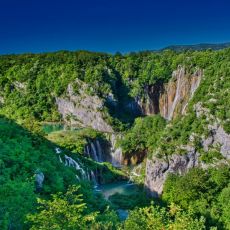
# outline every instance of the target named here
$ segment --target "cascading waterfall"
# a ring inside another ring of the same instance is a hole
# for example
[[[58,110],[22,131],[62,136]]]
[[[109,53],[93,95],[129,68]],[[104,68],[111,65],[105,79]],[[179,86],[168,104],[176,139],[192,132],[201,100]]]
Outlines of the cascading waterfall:
[[[98,162],[103,162],[103,160],[102,153],[103,153],[99,140],[91,141],[92,140],[87,140],[88,144],[85,147],[84,152],[87,157],[91,157],[94,160]]]
[[[176,92],[173,102],[172,107],[171,107],[168,115],[168,119],[171,120],[173,116],[175,108],[178,102],[178,100],[180,100],[181,83],[181,80],[184,74],[184,68],[180,68],[178,77],[177,81]]]
[[[122,162],[122,150],[121,148],[117,148],[115,147],[116,143],[116,136],[113,134],[112,133],[111,140],[111,147],[110,151],[111,155],[111,161],[112,165],[116,167],[120,167]]]
[[[90,159],[90,152],[88,144],[87,146],[86,144],[85,149],[84,151],[88,158],[89,157]]]
[[[102,162],[102,151],[101,146],[98,139],[97,141],[96,139],[96,144],[98,156],[99,162]]]
[[[81,177],[84,179],[86,179],[86,173],[84,169],[80,166],[80,163],[79,163],[72,158],[68,156],[65,153],[64,158],[64,162],[65,166],[72,167],[73,167],[78,171],[80,171]],[[61,151],[62,152],[60,148],[55,148],[56,154],[58,154],[58,156],[60,163],[63,163],[63,161],[60,155]],[[78,175],[76,175],[76,178],[79,179]]]
[[[72,158],[66,155],[64,155],[65,161],[65,166],[74,167],[75,169],[80,171],[83,178],[85,178],[85,172],[81,166]]]
[[[93,155],[93,159],[98,162],[99,162],[99,160],[97,154],[96,148],[93,142],[90,143]]]
[[[90,172],[90,176],[92,183],[93,181],[94,186],[97,186],[97,178],[96,180],[97,176],[96,178],[94,171],[92,169]]]
[[[201,80],[202,71],[200,71],[198,70],[194,80],[191,85],[191,98],[193,96],[197,88],[199,87]]]

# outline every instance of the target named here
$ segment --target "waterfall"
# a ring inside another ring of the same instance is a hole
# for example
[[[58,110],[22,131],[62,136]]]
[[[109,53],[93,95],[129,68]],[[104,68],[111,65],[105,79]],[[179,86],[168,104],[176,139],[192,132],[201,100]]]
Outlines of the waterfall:
[[[121,148],[117,148],[115,147],[116,143],[116,136],[113,134],[112,133],[111,140],[111,146],[110,151],[111,161],[112,165],[116,167],[120,167],[122,162],[122,150]]]
[[[173,116],[174,112],[175,109],[179,99],[180,99],[181,82],[181,80],[184,74],[184,69],[182,68],[180,68],[178,77],[177,81],[176,90],[176,94],[173,101],[172,107],[171,107],[168,115],[168,119],[171,120]]]
[[[80,171],[82,178],[85,178],[86,174],[82,167],[81,167],[79,163],[78,163],[72,158],[66,155],[64,155],[65,161],[65,166],[73,167],[78,171]]]
[[[63,162],[60,155],[59,154],[59,159],[60,163],[64,163]]]
[[[95,146],[93,142],[90,143],[93,155],[93,159],[98,162],[99,160],[98,159],[97,152]]]
[[[90,173],[91,180],[96,188],[97,185],[97,182],[95,174],[93,170],[91,170]]]
[[[84,151],[86,155],[90,158],[90,152],[88,144],[87,146],[86,144],[85,149]]]
[[[122,166],[121,165],[122,159],[122,152],[121,148],[117,148],[112,154],[112,165],[118,167]]]
[[[97,151],[98,155],[99,162],[102,162],[102,151],[101,146],[99,140],[96,140]]]
[[[200,85],[201,77],[199,74],[197,77],[196,75],[196,79],[195,79],[193,83],[192,81],[191,90],[191,98],[193,96],[196,90],[199,86]]]
[[[56,147],[55,150],[57,154],[60,154],[62,152],[60,148]]]

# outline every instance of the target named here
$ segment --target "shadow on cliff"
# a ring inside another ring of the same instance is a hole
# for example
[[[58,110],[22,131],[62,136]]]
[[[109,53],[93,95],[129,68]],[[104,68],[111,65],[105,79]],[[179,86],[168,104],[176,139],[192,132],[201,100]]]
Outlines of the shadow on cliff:
[[[137,102],[134,98],[130,96],[130,88],[125,85],[119,72],[115,70],[113,70],[116,76],[116,82],[112,87],[113,93],[117,99],[116,102],[109,100],[106,101],[106,106],[109,110],[109,114],[114,118],[129,126],[130,125],[134,122],[135,118],[142,115],[141,107],[139,106]]]
[[[68,186],[77,182],[76,175],[80,173],[73,167],[65,167],[65,154],[77,161],[82,166],[85,171],[98,171],[98,181],[103,183],[107,182],[101,177],[106,174],[108,182],[119,179],[121,175],[117,175],[115,170],[111,170],[107,165],[103,165],[96,162],[79,154],[73,153],[67,149],[57,145],[57,144],[50,141],[45,138],[42,131],[38,132],[39,126],[29,121],[29,123],[22,125],[17,124],[16,122],[1,115],[0,116],[0,143],[1,147],[0,156],[0,168],[4,168],[3,179],[17,180],[24,181],[29,180],[37,186],[36,181],[32,178],[38,173],[42,173],[44,176],[44,181],[42,181],[42,190],[38,190],[43,194],[50,194],[50,192],[54,193],[65,190]],[[61,154],[62,162],[56,151],[56,147],[62,150]],[[26,128],[27,126],[37,129],[35,133]],[[90,172],[87,179],[91,180],[92,176]]]

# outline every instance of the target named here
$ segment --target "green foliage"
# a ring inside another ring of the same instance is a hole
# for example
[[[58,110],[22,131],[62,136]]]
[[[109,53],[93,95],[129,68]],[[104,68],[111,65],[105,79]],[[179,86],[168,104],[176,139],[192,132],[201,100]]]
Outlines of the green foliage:
[[[88,187],[88,191],[85,191],[86,188],[84,184],[82,184],[84,188],[77,186],[71,186],[64,195],[63,193],[58,193],[51,196],[51,199],[47,200],[42,199],[38,199],[38,212],[34,214],[27,214],[27,221],[29,224],[31,230],[44,229],[44,230],[48,229],[63,230],[61,229],[70,230],[79,229],[86,230],[84,229],[101,230],[115,230],[119,224],[119,220],[117,215],[115,211],[108,208],[108,206],[100,210],[98,202],[104,201],[102,197],[95,198],[92,192],[91,193]],[[80,194],[84,191],[84,195]],[[91,200],[94,199],[94,202]]]
[[[131,211],[122,228],[115,211],[108,208],[109,204],[99,193],[93,193],[91,185],[86,182],[81,182],[81,187],[70,187],[67,193],[63,193],[68,187],[76,182],[76,171],[72,168],[68,168],[59,162],[54,148],[58,145],[63,149],[63,154],[67,153],[75,159],[79,159],[88,170],[99,170],[103,177],[103,183],[121,178],[123,174],[108,163],[98,164],[76,153],[82,153],[87,138],[104,138],[100,133],[85,129],[76,131],[59,132],[48,134],[49,141],[41,135],[45,135],[40,128],[39,121],[60,122],[61,118],[57,110],[56,97],[66,97],[66,91],[68,84],[72,83],[75,94],[79,93],[79,86],[75,83],[77,78],[87,84],[86,95],[96,95],[101,98],[105,106],[101,111],[105,120],[114,126],[114,130],[125,130],[131,125],[138,113],[129,107],[138,98],[143,100],[146,87],[160,85],[167,82],[171,77],[174,70],[180,65],[184,66],[187,73],[193,73],[195,69],[204,69],[204,76],[193,98],[189,103],[186,116],[177,118],[166,126],[165,120],[158,115],[136,119],[131,129],[125,132],[125,136],[120,142],[123,152],[129,156],[138,153],[152,152],[161,156],[176,153],[182,154],[186,152],[181,146],[189,144],[195,148],[201,155],[200,159],[207,163],[215,163],[216,159],[222,159],[218,149],[211,149],[207,152],[202,151],[201,136],[209,136],[207,127],[213,117],[218,118],[225,131],[230,132],[230,111],[229,107],[230,95],[230,49],[216,51],[185,51],[177,53],[173,51],[132,53],[125,55],[117,54],[113,56],[101,53],[95,53],[83,51],[73,52],[60,51],[55,53],[37,54],[13,55],[0,56],[0,113],[17,120],[18,124],[0,116],[0,229],[28,229],[30,224],[32,229],[152,229],[195,230],[208,228],[229,229],[230,210],[229,167],[222,166],[207,170],[194,169],[184,176],[174,175],[169,176],[164,187],[163,200],[170,205],[170,209],[162,208],[153,205],[142,208],[146,201],[142,193],[135,196],[115,195],[109,198],[117,207],[133,209],[137,206],[142,206]],[[34,181],[34,175],[37,170],[43,172],[45,176],[43,187],[41,191],[37,191]],[[208,113],[197,118],[194,107],[200,101],[203,108],[208,109]],[[27,214],[29,223],[23,223]],[[34,210],[39,204],[39,211]]]
[[[0,222],[4,220],[6,222],[14,229],[21,229],[23,226],[23,220],[26,213],[32,211],[36,200],[34,176],[36,171],[38,169],[44,173],[45,177],[43,188],[41,192],[44,197],[52,191],[53,193],[64,190],[69,185],[75,182],[75,173],[69,168],[65,167],[59,163],[54,149],[55,145],[49,142],[44,138],[32,133],[13,122],[0,116],[0,195]]]
[[[97,213],[85,214],[86,209],[86,205],[81,198],[82,196],[78,194],[78,187],[74,186],[68,189],[68,191],[64,195],[61,193],[53,195],[52,196],[51,200],[47,200],[39,199],[38,200],[39,207],[38,208],[39,212],[35,214],[31,214],[27,216],[28,220],[32,225],[31,230],[38,230],[36,229],[44,230],[48,229],[59,230],[65,229],[66,230],[80,229],[84,230],[89,228],[95,221]]]
[[[14,181],[10,180],[3,184],[1,182],[0,191],[0,228],[4,230],[5,230],[9,229],[9,225],[11,229],[22,229],[23,227],[23,223],[25,220],[25,215],[29,212],[33,212],[36,202],[36,197],[34,193],[35,188],[33,183],[20,181],[21,180],[16,180]]]
[[[150,150],[154,149],[155,146],[160,137],[163,130],[166,124],[166,122],[163,118],[158,115],[153,115],[155,116],[149,116],[142,118],[137,118],[133,126],[125,135],[123,139],[121,139],[119,143],[125,155],[126,154],[133,153],[143,151],[147,149]]]
[[[65,96],[67,85],[71,83],[77,95],[78,87],[75,83],[76,78],[88,84],[86,95],[97,95],[105,101],[104,115],[109,122],[118,130],[122,130],[126,127],[123,123],[132,123],[133,119],[137,116],[127,105],[132,102],[137,98],[143,98],[147,86],[157,85],[167,82],[171,77],[174,70],[180,65],[185,66],[187,73],[192,73],[196,68],[204,69],[205,76],[194,99],[194,103],[198,101],[205,101],[205,105],[210,109],[212,113],[223,121],[223,125],[226,131],[229,131],[229,111],[227,102],[229,101],[229,73],[230,69],[229,64],[229,49],[217,51],[206,50],[204,51],[189,51],[177,52],[166,50],[162,52],[148,52],[132,53],[125,55],[111,55],[84,51],[72,52],[62,51],[54,53],[39,54],[9,55],[0,56],[0,96],[4,102],[0,104],[0,113],[16,119],[28,119],[33,118],[40,121],[60,121],[61,119],[56,107],[56,97]],[[210,101],[210,95],[215,92],[214,99]]]
[[[225,207],[228,207],[228,195],[229,189],[228,185],[230,177],[230,171],[228,166],[222,166],[215,168],[211,168],[207,171],[199,168],[193,169],[183,176],[175,175],[169,175],[164,186],[163,200],[169,203],[173,203],[186,210],[190,210],[197,215],[203,215],[207,220],[206,225],[210,227],[212,226],[216,226],[221,229],[225,229],[222,225],[228,225],[229,213]]]
[[[50,194],[56,194],[65,191],[69,185],[79,183],[76,179],[76,170],[70,167],[66,167],[60,163],[55,150],[57,145],[49,141],[43,137],[26,129],[12,121],[0,116],[0,203],[0,223],[1,229],[15,229],[28,229],[27,224],[23,224],[26,214],[35,212],[36,202],[36,197],[41,197],[42,199],[52,203],[49,199]],[[86,169],[91,170],[98,169],[104,176],[104,182],[112,181],[120,178],[123,174],[118,170],[107,164],[98,164],[89,159],[83,157],[63,148],[63,154],[65,153],[81,162]],[[95,195],[92,190],[92,186],[86,182],[81,182],[81,186],[80,191],[86,201],[88,208],[92,212],[99,211],[103,214],[108,204],[99,194]],[[36,188],[34,176],[37,170],[41,172],[45,175],[43,186],[39,192]],[[30,127],[35,127],[31,123]]]
[[[135,192],[135,193],[129,195],[125,195],[117,193],[109,197],[109,201],[112,203],[114,208],[119,209],[123,209],[128,210],[133,209],[136,207],[141,207],[145,206],[149,204],[149,200],[146,196],[145,192],[143,192],[140,188],[140,190]]]
[[[151,205],[152,206],[136,209],[130,212],[128,219],[125,221],[124,228],[125,229],[129,230],[130,229],[136,230],[143,229],[149,230],[153,229],[160,230],[164,229],[181,230],[199,230],[206,229],[204,223],[204,219],[202,216],[200,219],[196,218],[190,213],[189,213],[178,211],[172,216],[171,217],[169,213],[165,208],[161,208],[157,206]]]
[[[215,150],[210,150],[207,152],[203,152],[200,158],[200,160],[206,163],[212,163],[216,160],[220,160],[224,158],[223,157],[221,153],[219,151]]]
[[[48,139],[53,142],[62,147],[71,151],[71,152],[83,154],[85,145],[87,144],[87,140],[102,139],[104,138],[103,134],[100,133],[92,129],[86,128],[82,129],[81,129],[70,131],[61,131],[53,132],[48,135]]]
[[[221,192],[218,198],[218,202],[219,206],[217,207],[220,207],[221,211],[222,214],[220,218],[222,222],[223,222],[226,229],[230,229],[230,221],[229,223],[230,217],[230,185],[229,183],[228,187],[224,188]]]

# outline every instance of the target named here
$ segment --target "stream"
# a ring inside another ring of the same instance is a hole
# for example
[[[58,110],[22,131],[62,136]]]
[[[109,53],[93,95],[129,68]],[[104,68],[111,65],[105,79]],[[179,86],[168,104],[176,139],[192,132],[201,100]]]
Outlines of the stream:
[[[109,200],[109,197],[116,194],[125,195],[132,195],[138,192],[138,187],[136,184],[128,182],[129,181],[122,181],[118,181],[111,183],[101,185],[97,185],[94,187],[94,191],[97,192],[102,193],[102,194],[106,200]],[[82,128],[80,128],[67,126],[63,124],[59,123],[46,123],[48,124],[43,124],[42,127],[43,131],[47,134],[49,134],[53,132],[71,130],[78,130]],[[128,216],[128,210],[127,210],[119,208],[116,210],[121,220],[125,220]]]

